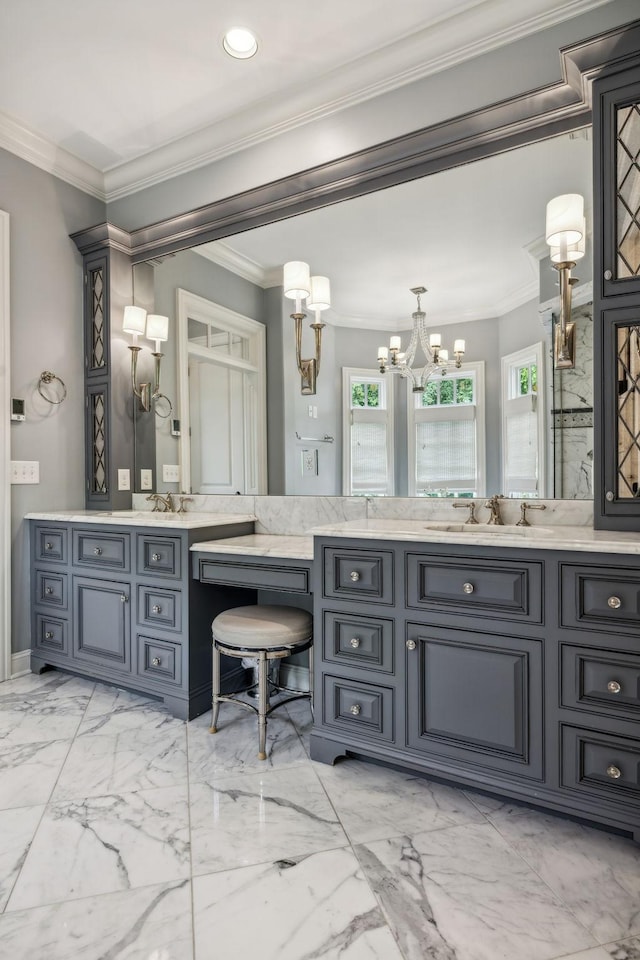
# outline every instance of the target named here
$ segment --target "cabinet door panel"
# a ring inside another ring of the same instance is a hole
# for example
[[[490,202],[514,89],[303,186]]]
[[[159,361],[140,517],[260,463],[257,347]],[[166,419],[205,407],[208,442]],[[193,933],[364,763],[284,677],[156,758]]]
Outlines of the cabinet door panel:
[[[130,585],[125,582],[104,581],[85,578],[74,578],[74,656],[81,660],[95,661],[113,668],[127,671],[131,670],[130,598]]]
[[[499,770],[514,770],[530,777],[542,778],[542,645],[541,641],[510,637],[496,637],[437,630],[423,625],[411,624],[408,629],[409,644],[407,649],[408,717],[407,745],[420,751],[463,760]]]

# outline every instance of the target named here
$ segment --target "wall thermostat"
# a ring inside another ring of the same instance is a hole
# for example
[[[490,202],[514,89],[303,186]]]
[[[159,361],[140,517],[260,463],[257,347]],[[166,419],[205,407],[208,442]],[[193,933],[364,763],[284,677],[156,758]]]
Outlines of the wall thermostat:
[[[11,398],[11,413],[10,417],[12,421],[25,421],[25,401],[22,399]]]

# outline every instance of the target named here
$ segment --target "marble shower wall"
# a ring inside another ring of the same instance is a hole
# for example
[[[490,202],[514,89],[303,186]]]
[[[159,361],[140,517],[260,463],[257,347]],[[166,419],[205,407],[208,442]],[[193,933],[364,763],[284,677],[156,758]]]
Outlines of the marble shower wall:
[[[553,396],[551,416],[554,460],[554,495],[558,498],[573,500],[589,499],[593,497],[593,315],[592,303],[574,308],[572,318],[576,325],[576,363],[573,369],[553,370]]]

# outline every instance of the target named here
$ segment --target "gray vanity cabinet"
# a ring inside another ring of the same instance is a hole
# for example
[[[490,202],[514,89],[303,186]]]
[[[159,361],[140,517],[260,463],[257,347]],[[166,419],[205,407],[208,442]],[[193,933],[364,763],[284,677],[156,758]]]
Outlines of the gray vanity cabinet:
[[[50,665],[114,684],[161,699],[174,715],[189,720],[209,708],[211,697],[211,621],[219,611],[247,602],[247,592],[230,587],[216,593],[190,576],[189,548],[194,541],[252,533],[253,523],[187,530],[31,521],[32,559],[32,669],[35,673]]]
[[[330,763],[347,754],[384,761],[437,778],[529,802],[630,832],[640,841],[640,557],[606,555],[464,545],[315,538],[315,717],[311,740],[311,758]]]

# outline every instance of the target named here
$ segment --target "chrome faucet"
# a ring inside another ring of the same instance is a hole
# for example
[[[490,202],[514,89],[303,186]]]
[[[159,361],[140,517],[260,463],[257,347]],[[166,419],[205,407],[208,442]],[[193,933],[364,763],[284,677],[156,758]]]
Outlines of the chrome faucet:
[[[146,497],[146,500],[154,503],[153,512],[175,512],[175,507],[173,501],[173,496],[171,492],[167,492],[164,496],[158,493],[153,493]],[[162,510],[160,510],[160,505],[162,505]]]
[[[491,497],[484,505],[490,510],[490,516],[486,523],[490,525],[504,525],[503,522],[500,511],[500,501],[505,496],[496,494]]]

